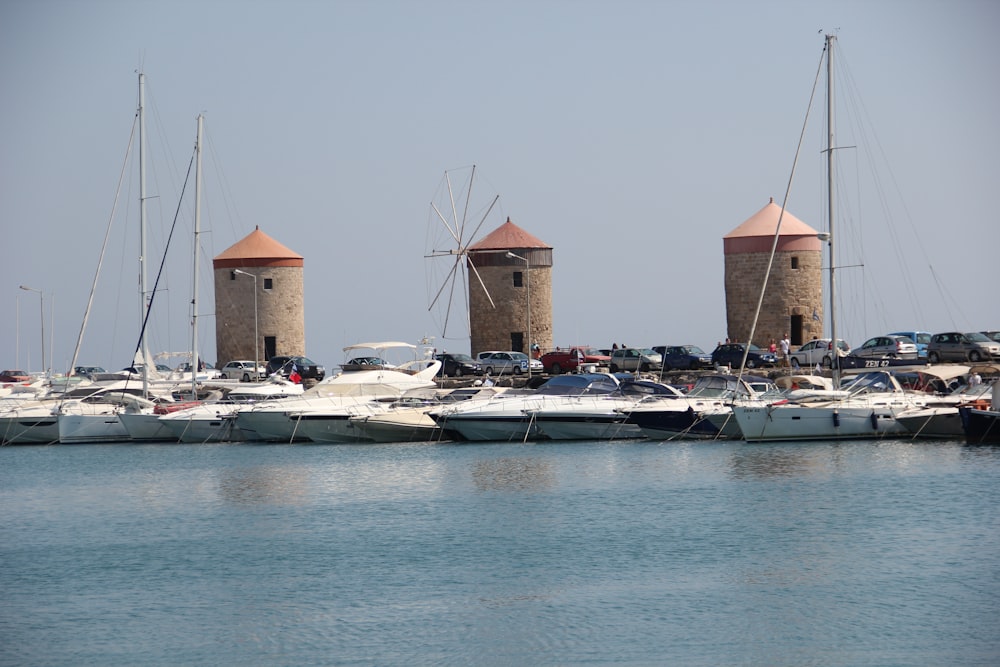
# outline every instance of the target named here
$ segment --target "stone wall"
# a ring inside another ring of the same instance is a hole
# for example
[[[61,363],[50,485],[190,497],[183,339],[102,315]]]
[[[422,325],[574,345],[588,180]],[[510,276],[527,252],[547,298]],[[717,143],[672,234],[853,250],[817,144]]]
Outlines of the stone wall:
[[[276,355],[305,355],[304,302],[303,268],[297,267],[247,267],[240,270],[256,275],[258,345],[254,338],[254,278],[238,274],[232,279],[232,268],[215,269],[216,336],[217,366],[232,360],[254,359],[255,349],[259,349],[261,363],[266,363],[264,339],[268,336],[276,337]],[[271,278],[272,286],[270,290],[265,289],[266,278]]]
[[[525,341],[526,348],[533,340],[545,351],[553,346],[552,320],[552,267],[532,267],[529,272],[518,266],[485,266],[477,269],[494,303],[493,307],[475,276],[470,276],[470,302],[471,350],[472,356],[484,350],[507,350],[511,348],[511,332],[522,332],[526,340],[528,333],[528,311],[527,296],[530,290],[530,333],[532,341]],[[521,287],[514,287],[513,274],[519,271],[525,274]]]
[[[756,329],[753,342],[765,348],[771,339],[780,340],[784,332],[796,336],[792,326],[793,316],[800,316],[802,322],[801,343],[823,335],[824,312],[822,278],[822,251],[796,251],[776,253]],[[770,253],[735,253],[725,255],[725,286],[727,317],[727,336],[735,342],[746,341],[752,325]],[[792,268],[793,257],[798,263],[798,268]]]

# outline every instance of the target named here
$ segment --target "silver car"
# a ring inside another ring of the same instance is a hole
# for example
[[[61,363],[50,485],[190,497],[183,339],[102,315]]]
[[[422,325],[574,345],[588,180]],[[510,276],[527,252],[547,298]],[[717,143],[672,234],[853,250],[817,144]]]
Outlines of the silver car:
[[[918,351],[914,342],[908,336],[884,335],[871,338],[863,343],[861,347],[853,349],[852,356],[874,359],[890,358],[895,359],[918,359]]]
[[[529,358],[526,353],[514,351],[487,351],[478,353],[476,360],[487,375],[498,375],[530,373],[542,373],[544,368],[540,360]]]
[[[801,346],[798,350],[789,354],[789,362],[794,369],[802,367],[811,368],[818,364],[829,369],[832,365],[833,352],[830,338],[818,338],[810,341]],[[851,348],[843,339],[839,339],[838,346],[841,357],[851,353]]]
[[[928,361],[932,363],[938,363],[942,361],[968,361],[975,362],[994,359],[1000,359],[1000,343],[979,332],[966,333],[956,332],[936,333],[931,339],[927,349]]]
[[[611,351],[610,369],[612,373],[620,371],[638,371],[645,372],[662,369],[662,356],[651,349],[639,348],[624,348]]]

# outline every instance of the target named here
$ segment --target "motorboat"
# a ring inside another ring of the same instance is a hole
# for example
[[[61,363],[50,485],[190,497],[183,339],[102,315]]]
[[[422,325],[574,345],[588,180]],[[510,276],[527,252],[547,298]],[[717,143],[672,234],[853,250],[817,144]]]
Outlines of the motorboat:
[[[480,400],[506,391],[501,387],[480,387],[454,389],[445,392],[426,390],[416,390],[391,403],[386,410],[364,415],[357,415],[350,418],[351,424],[363,440],[374,442],[430,442],[454,439],[458,434],[442,428],[430,415],[430,411],[469,400]]]
[[[604,440],[637,439],[647,437],[639,426],[628,421],[628,413],[645,400],[666,400],[683,397],[685,393],[669,385],[653,381],[628,378],[620,381],[617,388],[605,394],[591,393],[567,396],[564,400],[547,403],[541,407],[527,410],[527,414],[537,427],[540,439],[559,440]]]
[[[625,422],[621,414],[603,415],[606,420],[603,426],[586,424],[588,410],[595,421],[602,412],[600,399],[609,397],[622,398],[622,382],[614,375],[602,373],[553,376],[535,390],[510,390],[502,394],[482,400],[474,400],[453,406],[431,411],[431,415],[442,428],[455,430],[464,439],[472,441],[518,441],[575,438],[574,431],[587,439],[594,436],[581,433],[625,434],[628,428],[616,428],[612,422]],[[636,389],[625,401],[630,405],[639,399],[640,389]],[[575,405],[583,408],[570,416]],[[548,424],[548,432],[542,430],[542,423]],[[662,393],[668,392],[664,385],[660,385]],[[605,408],[613,410],[612,404],[604,404]],[[570,426],[573,421],[580,422],[574,427]],[[649,389],[645,395],[655,390]]]
[[[646,437],[657,440],[741,438],[741,432],[732,414],[733,401],[759,400],[764,395],[776,395],[778,390],[775,384],[767,378],[760,376],[741,376],[719,373],[699,377],[689,392],[679,397],[658,398],[643,401],[625,412],[629,422],[639,428]]]
[[[954,439],[965,437],[965,431],[959,407],[988,408],[990,385],[960,383],[950,391],[935,391],[939,389],[950,389],[956,380],[971,376],[971,369],[966,365],[933,365],[916,373],[916,380],[913,384],[913,390],[925,392],[926,399],[924,404],[898,414],[897,419],[913,438]]]
[[[991,401],[989,406],[975,407],[960,407],[959,411],[964,428],[967,444],[1000,444],[1000,380],[994,380],[991,386]]]
[[[300,442],[310,440],[300,429],[307,422],[316,422],[307,429],[317,436],[323,436],[319,423],[326,414],[331,422],[335,418],[346,422],[350,417],[371,414],[372,403],[378,399],[398,399],[410,390],[438,387],[434,379],[442,363],[427,356],[418,356],[419,347],[407,343],[390,342],[386,343],[366,343],[345,347],[344,352],[353,358],[358,349],[363,348],[383,351],[393,348],[402,348],[410,351],[416,358],[389,368],[380,367],[367,370],[343,371],[321,381],[297,398],[279,401],[264,401],[239,411],[236,417],[238,427],[250,439],[277,442]]]

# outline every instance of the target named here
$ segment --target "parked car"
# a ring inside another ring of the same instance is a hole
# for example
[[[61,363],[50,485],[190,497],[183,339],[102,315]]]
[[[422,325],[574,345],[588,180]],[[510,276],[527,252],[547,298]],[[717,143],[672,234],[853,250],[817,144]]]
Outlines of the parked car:
[[[1000,331],[982,331],[982,333],[987,337],[995,341],[1000,342]]]
[[[662,356],[651,349],[645,348],[622,348],[612,351],[610,359],[610,369],[613,374],[621,371],[636,371],[645,372],[662,370]]]
[[[325,376],[325,368],[308,358],[303,356],[274,356],[268,362],[266,369],[266,375],[270,376],[277,373],[286,378],[290,377],[293,367],[302,379],[307,379],[322,380]]]
[[[76,366],[74,369],[73,374],[77,376],[91,377],[91,376],[107,372],[103,367],[97,366]]]
[[[746,345],[742,343],[725,343],[717,346],[711,356],[714,365],[722,365],[738,368],[743,361]],[[752,368],[772,366],[776,366],[778,362],[776,354],[764,350],[755,345],[751,344],[746,355],[746,368]]]
[[[911,339],[916,346],[918,354],[918,358],[923,359],[927,359],[927,347],[931,339],[931,335],[929,332],[915,331],[903,331],[899,332],[893,332],[888,335],[897,336],[905,336]]]
[[[3,370],[0,374],[0,382],[7,383],[17,383],[31,381],[31,376],[23,370]]]
[[[534,373],[541,373],[544,369],[541,361],[537,359],[530,359],[526,353],[511,351],[485,351],[479,353],[476,358],[487,375],[520,374],[527,372]]]
[[[462,353],[441,353],[435,355],[435,359],[441,361],[441,367],[437,375],[452,377],[460,377],[468,375],[482,375],[484,371],[481,364],[476,361],[466,354]]]
[[[933,335],[928,346],[928,360],[932,363],[938,363],[942,361],[968,361],[975,362],[994,359],[1000,359],[1000,343],[979,332],[964,333],[958,332],[947,332]]]
[[[713,364],[711,355],[703,351],[700,347],[693,345],[677,345],[675,346],[655,346],[651,349],[660,354],[662,359],[662,365],[665,370],[693,370],[707,368],[711,368]]]
[[[237,379],[243,382],[257,381],[266,374],[266,367],[256,364],[252,361],[244,360],[233,360],[225,364],[220,370],[222,379]]]
[[[864,342],[861,347],[853,349],[852,356],[869,359],[881,359],[885,358],[904,359],[918,359],[917,345],[907,336],[897,335],[884,335],[871,338]]]
[[[832,344],[831,339],[819,338],[808,342],[789,354],[789,362],[793,368],[811,368],[819,364],[825,368],[831,368],[833,356]],[[838,343],[841,357],[851,353],[851,347],[841,338]]]
[[[606,355],[594,348],[586,346],[572,346],[567,348],[557,348],[543,355],[540,360],[546,372],[553,374],[558,374],[566,372],[578,372],[581,365],[591,364],[595,366],[610,366],[610,355]]]

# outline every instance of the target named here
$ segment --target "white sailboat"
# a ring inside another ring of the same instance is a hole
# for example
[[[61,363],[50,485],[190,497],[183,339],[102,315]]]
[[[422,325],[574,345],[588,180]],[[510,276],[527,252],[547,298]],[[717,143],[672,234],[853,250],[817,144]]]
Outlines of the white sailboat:
[[[198,395],[198,373],[199,363],[197,323],[198,299],[198,277],[200,221],[203,115],[199,114],[197,118],[196,160],[195,179],[195,222],[193,259],[192,334],[190,388],[190,397],[194,400]],[[136,442],[164,442],[177,441],[175,434],[159,418],[169,411],[158,410],[156,405],[142,407],[132,406],[120,411],[119,418],[131,441]],[[147,363],[144,368],[150,368]]]
[[[846,396],[840,393],[840,365],[833,364],[833,394],[824,397],[818,391],[803,399],[784,399],[773,402],[736,402],[731,409],[746,442],[865,439],[906,434],[907,430],[896,418],[897,414],[923,404],[922,399],[902,388],[893,376],[885,372],[863,373],[846,390]],[[835,35],[826,35],[827,94],[827,169],[828,187],[830,303],[831,339],[837,340],[834,214],[834,191],[833,56],[836,39]]]

